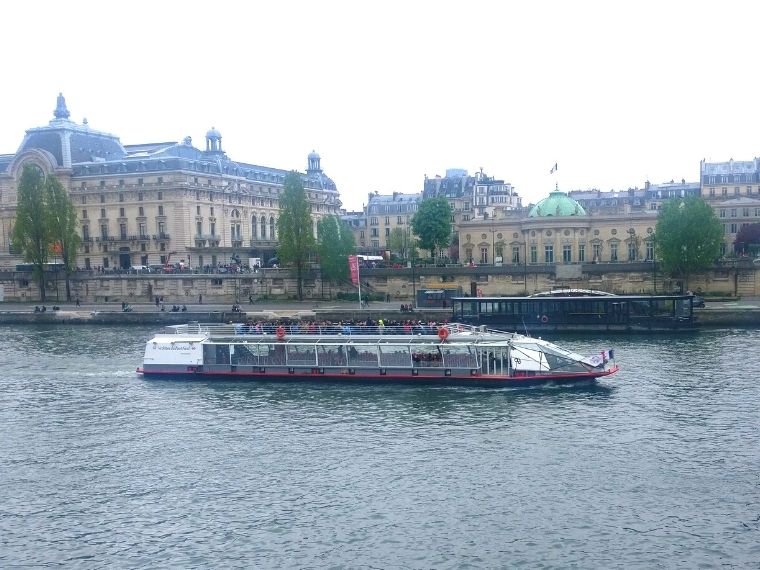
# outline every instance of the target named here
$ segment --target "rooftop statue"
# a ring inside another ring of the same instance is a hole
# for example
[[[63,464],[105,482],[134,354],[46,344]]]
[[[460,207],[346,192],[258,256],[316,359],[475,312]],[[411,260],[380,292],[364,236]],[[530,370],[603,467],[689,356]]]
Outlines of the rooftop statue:
[[[57,104],[54,113],[55,119],[69,119],[70,113],[67,108],[64,96],[60,92],[57,98]]]

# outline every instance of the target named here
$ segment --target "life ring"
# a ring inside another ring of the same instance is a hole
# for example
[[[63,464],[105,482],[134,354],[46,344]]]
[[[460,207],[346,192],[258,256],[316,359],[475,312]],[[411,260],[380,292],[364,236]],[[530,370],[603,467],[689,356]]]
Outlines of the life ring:
[[[449,331],[446,327],[442,327],[438,329],[438,333],[437,333],[441,341],[445,341],[449,335]]]
[[[276,335],[279,340],[282,340],[285,336],[286,332],[284,327],[281,325],[277,327],[276,331]]]
[[[548,323],[549,321],[549,319],[547,315],[543,315],[541,318],[541,322],[544,324]]]

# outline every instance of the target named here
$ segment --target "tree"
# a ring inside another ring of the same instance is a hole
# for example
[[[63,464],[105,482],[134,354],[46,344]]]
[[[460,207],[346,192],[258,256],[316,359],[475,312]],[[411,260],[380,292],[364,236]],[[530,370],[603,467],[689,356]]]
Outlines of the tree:
[[[445,197],[437,197],[423,200],[411,221],[412,228],[415,235],[419,237],[419,247],[431,251],[431,256],[435,258],[436,252],[448,246],[451,238],[452,230],[452,208]]]
[[[408,226],[404,228],[398,227],[392,229],[388,241],[388,246],[391,251],[398,254],[401,258],[406,259],[416,256],[416,251],[413,255],[413,250],[416,249],[415,241]]]
[[[760,223],[754,223],[752,224],[748,224],[742,227],[737,234],[734,244],[734,252],[740,255],[749,253],[756,254],[760,248]]]
[[[52,246],[56,257],[60,259],[65,274],[66,290],[66,300],[71,301],[70,276],[76,269],[76,255],[82,240],[77,231],[77,220],[74,206],[67,191],[56,177],[48,176],[45,183],[48,225],[51,235]]]
[[[25,261],[34,264],[33,277],[38,283],[40,291],[40,300],[44,302],[46,298],[46,280],[44,265],[48,261],[49,249],[51,242],[51,231],[49,224],[48,209],[46,203],[46,187],[45,178],[42,172],[37,166],[26,164],[23,169],[19,182],[15,225],[13,229],[12,238],[14,246],[22,251]]]
[[[719,255],[723,237],[723,227],[713,210],[704,200],[698,197],[690,197],[683,199],[673,199],[664,203],[658,215],[655,235],[656,250],[664,271],[672,276],[684,279],[688,288],[688,277],[693,273],[711,266]]]
[[[291,265],[297,270],[297,295],[299,300],[303,300],[303,277],[306,270],[315,245],[311,215],[311,209],[307,200],[300,174],[292,170],[285,178],[283,192],[280,198],[280,215],[278,221],[278,238],[279,244],[277,250],[279,261],[283,264]]]
[[[323,280],[333,283],[349,278],[349,270],[347,257],[355,252],[354,237],[350,227],[336,216],[327,216],[320,220],[317,225],[318,242],[317,247]]]

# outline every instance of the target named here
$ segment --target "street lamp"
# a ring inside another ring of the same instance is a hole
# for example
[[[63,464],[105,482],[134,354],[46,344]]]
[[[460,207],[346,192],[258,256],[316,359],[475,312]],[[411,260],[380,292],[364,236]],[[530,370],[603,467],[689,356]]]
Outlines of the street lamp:
[[[413,301],[413,305],[415,309],[417,308],[416,287],[415,265],[414,261],[414,257],[412,255],[411,259],[412,279]]]
[[[656,283],[656,245],[654,237],[653,238],[652,266],[653,268],[653,290],[654,294],[657,294]]]
[[[495,214],[492,213],[490,216],[490,231],[492,235],[492,246],[491,251],[492,263],[495,267],[496,262],[495,247]]]

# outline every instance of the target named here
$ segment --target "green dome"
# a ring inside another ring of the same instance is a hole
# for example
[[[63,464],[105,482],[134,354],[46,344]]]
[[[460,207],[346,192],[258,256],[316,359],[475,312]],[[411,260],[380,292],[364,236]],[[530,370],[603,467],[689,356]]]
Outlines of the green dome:
[[[528,216],[533,217],[568,216],[585,216],[586,212],[578,202],[559,190],[554,190],[548,197],[543,199],[531,209]]]

